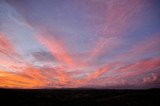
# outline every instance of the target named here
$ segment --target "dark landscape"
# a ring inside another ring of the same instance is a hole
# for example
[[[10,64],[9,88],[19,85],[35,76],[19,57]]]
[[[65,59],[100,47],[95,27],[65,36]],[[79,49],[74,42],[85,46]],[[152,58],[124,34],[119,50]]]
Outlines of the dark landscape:
[[[160,0],[0,0],[0,106],[82,106],[160,106]]]
[[[11,105],[18,106],[16,105],[27,106],[48,106],[71,105],[89,105],[108,106],[159,106],[160,104],[159,97],[160,99],[160,89],[137,90],[113,90],[107,89],[109,90],[101,89],[53,89],[35,89],[31,90],[23,89],[0,89],[0,98],[1,106]]]

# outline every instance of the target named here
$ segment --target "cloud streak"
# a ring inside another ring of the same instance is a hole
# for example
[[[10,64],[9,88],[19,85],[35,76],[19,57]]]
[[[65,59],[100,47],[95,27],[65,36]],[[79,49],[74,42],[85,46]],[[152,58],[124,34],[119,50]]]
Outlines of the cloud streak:
[[[32,89],[37,88],[66,88],[97,87],[95,88],[103,87],[107,88],[112,87],[117,88],[121,86],[126,88],[132,86],[148,86],[152,87],[155,83],[159,83],[160,55],[160,50],[159,46],[160,42],[160,32],[159,30],[160,26],[156,24],[159,20],[159,19],[154,11],[154,7],[152,2],[148,0],[134,0],[130,1],[126,0],[121,1],[117,0],[99,1],[92,1],[86,0],[70,2],[72,1],[64,1],[64,3],[57,1],[48,1],[44,2],[49,6],[42,6],[43,2],[44,1],[36,2],[30,0],[22,2],[16,1],[14,2],[6,1],[0,1],[0,9],[4,11],[0,11],[0,88],[28,88]],[[144,17],[145,17],[151,21],[146,21]],[[26,7],[24,9],[21,4]]]

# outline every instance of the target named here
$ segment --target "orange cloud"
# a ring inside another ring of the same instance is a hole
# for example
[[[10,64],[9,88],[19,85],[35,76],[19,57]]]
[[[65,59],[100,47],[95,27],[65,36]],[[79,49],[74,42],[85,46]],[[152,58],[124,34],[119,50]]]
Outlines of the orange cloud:
[[[43,80],[41,80],[35,79],[38,77],[33,78],[25,76],[19,75],[21,74],[11,72],[7,72],[3,70],[0,70],[0,87],[9,88],[31,88],[44,86]]]
[[[160,58],[154,58],[143,60],[138,60],[137,62],[129,64],[126,62],[123,64],[117,62],[109,64],[105,66],[101,67],[98,63],[93,66],[92,62],[97,58],[104,53],[110,53],[118,47],[124,49],[120,45],[124,36],[123,33],[125,33],[130,27],[134,25],[134,16],[140,11],[143,6],[145,2],[138,0],[131,1],[125,0],[121,2],[116,2],[111,0],[104,3],[100,4],[96,2],[89,2],[91,4],[88,8],[93,4],[93,8],[90,9],[98,16],[96,18],[100,17],[100,26],[98,32],[97,42],[92,46],[94,47],[83,54],[78,54],[78,53],[73,56],[68,50],[64,42],[52,35],[44,29],[31,23],[29,24],[22,19],[22,22],[15,19],[16,23],[38,32],[39,33],[35,38],[40,42],[42,46],[46,47],[48,51],[45,53],[37,53],[31,55],[38,60],[53,62],[55,57],[57,63],[56,66],[45,67],[41,66],[36,68],[33,64],[28,63],[24,60],[21,57],[16,51],[14,46],[4,33],[0,33],[0,87],[17,88],[28,88],[55,87],[59,88],[64,87],[80,87],[90,85],[90,84],[101,85],[109,84],[110,85],[117,85],[119,84],[126,85],[129,78],[136,77],[142,74],[156,70],[160,68]],[[140,54],[144,54],[151,51],[160,51],[158,45],[160,41],[159,37],[155,38],[155,34],[154,37],[147,40],[134,45],[129,52],[124,54],[120,54],[115,58],[117,59],[134,57]],[[147,77],[143,78],[143,83],[149,83],[158,79],[156,75],[152,75],[151,77]],[[103,9],[103,13],[99,17],[98,11]],[[32,27],[31,25],[37,27],[37,29]],[[50,52],[53,55],[49,56]],[[77,77],[76,74],[81,75]],[[44,54],[47,55],[43,57]],[[116,67],[114,69],[111,67]],[[95,12],[97,9],[97,13]],[[138,23],[138,21],[135,22]]]
[[[41,86],[45,84],[43,81],[45,81],[43,76],[39,73],[41,72],[35,68],[33,68],[33,66],[30,68],[26,68],[31,66],[27,63],[27,62],[23,60],[17,52],[11,41],[9,40],[5,34],[1,32],[0,35],[0,69],[0,87],[18,88],[29,88]]]

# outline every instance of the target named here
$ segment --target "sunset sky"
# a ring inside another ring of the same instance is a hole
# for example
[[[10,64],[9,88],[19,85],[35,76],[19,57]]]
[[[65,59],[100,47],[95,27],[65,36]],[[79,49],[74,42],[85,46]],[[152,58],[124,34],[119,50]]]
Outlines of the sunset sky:
[[[77,88],[154,88],[152,87],[160,88],[160,0],[0,0],[0,88]]]

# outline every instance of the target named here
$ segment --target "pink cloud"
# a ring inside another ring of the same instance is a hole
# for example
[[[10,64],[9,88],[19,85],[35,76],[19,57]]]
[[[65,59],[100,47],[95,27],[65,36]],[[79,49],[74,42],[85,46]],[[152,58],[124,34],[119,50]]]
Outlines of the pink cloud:
[[[127,85],[138,82],[129,79],[136,77],[135,78],[143,74],[145,76],[146,73],[158,70],[160,69],[160,57],[138,60],[136,62],[132,61],[132,63],[123,62],[123,60],[119,62],[120,59],[128,59],[154,51],[158,52],[160,50],[159,46],[160,38],[153,35],[153,37],[147,39],[146,41],[140,42],[131,47],[129,51],[123,54],[118,54],[116,62],[110,62],[106,59],[109,63],[105,65],[97,65],[98,63],[93,66],[92,61],[93,60],[104,53],[111,53],[118,48],[121,48],[121,43],[123,43],[124,32],[128,30],[130,26],[134,26],[134,16],[139,13],[144,6],[145,2],[138,0],[131,1],[125,0],[120,2],[116,2],[111,0],[112,1],[107,1],[107,4],[102,4],[105,12],[96,17],[101,17],[100,27],[96,42],[92,45],[93,47],[85,53],[78,53],[73,55],[71,49],[67,48],[64,42],[66,39],[61,40],[56,37],[45,30],[45,28],[41,28],[37,26],[37,30],[33,28],[31,22],[29,25],[25,20],[23,24],[18,21],[18,23],[27,28],[35,31],[39,35],[36,35],[36,39],[40,44],[42,46],[50,52],[51,56],[46,53],[47,56],[41,56],[44,54],[38,53],[33,56],[38,60],[51,60],[56,62],[56,65],[50,65],[50,67],[36,67],[22,59],[20,55],[17,52],[14,46],[4,33],[0,33],[0,83],[0,87],[19,88],[28,88],[55,87],[59,88],[64,87],[79,87],[91,85],[104,86]],[[144,77],[142,82],[145,84],[148,84],[159,80],[159,75],[153,74],[148,77]],[[100,5],[95,2],[91,2],[91,10],[94,12],[102,9]],[[7,69],[1,67],[3,64]],[[82,59],[80,55],[84,55]],[[82,75],[79,77],[75,76],[77,75]],[[8,69],[13,70],[8,72]],[[22,65],[23,62],[25,66]]]
[[[95,44],[94,48],[91,52],[90,56],[92,57],[90,58],[94,58],[104,53],[104,51],[107,52],[113,51],[112,50],[117,48],[123,42],[121,38],[124,37],[124,32],[128,30],[126,29],[129,29],[129,27],[134,25],[133,21],[132,20],[135,15],[140,12],[142,8],[146,5],[146,2],[142,1],[137,1],[139,0],[134,1],[130,1],[124,0],[120,2],[116,2],[111,0],[112,1],[107,1],[106,5],[104,2],[104,4],[102,4],[106,6],[102,6],[105,7],[106,7],[104,13],[103,11],[103,16],[100,16],[105,20],[103,20],[101,28],[98,35],[100,37],[102,37],[102,39],[98,40]],[[92,4],[91,2],[91,7],[93,4],[93,8],[91,8],[95,11],[101,9],[100,5],[95,2],[93,2]],[[126,5],[129,4],[131,5]]]
[[[152,36],[146,40],[145,40],[141,42],[137,43],[131,47],[131,49],[126,53],[120,54],[116,57],[119,58],[127,58],[125,57],[129,58],[132,58],[136,56],[145,54],[149,52],[159,52],[160,50],[159,43],[160,45],[160,37],[158,36],[159,37],[155,37],[154,35]]]
[[[136,63],[126,66],[120,68],[115,71],[118,73],[120,73],[115,77],[118,78],[131,78],[144,74],[145,76],[145,73],[154,71],[160,68],[159,65],[160,67],[160,59],[158,58],[154,58],[152,59],[137,61]]]
[[[47,49],[48,47],[48,49],[56,59],[60,62],[64,63],[69,66],[72,67],[75,65],[73,58],[71,56],[67,51],[64,45],[60,40],[56,39],[53,37],[46,35],[48,33],[43,33],[43,35],[41,35],[41,34],[37,36],[38,42],[39,40],[41,44],[42,43]],[[44,36],[45,35],[47,36]]]
[[[12,44],[9,39],[8,39],[4,33],[0,32],[0,53],[2,53],[7,55],[11,54],[15,54],[16,52]]]
[[[143,79],[143,83],[146,84],[154,83],[158,81],[159,80],[159,76],[153,73],[152,72],[151,76],[145,77]]]

